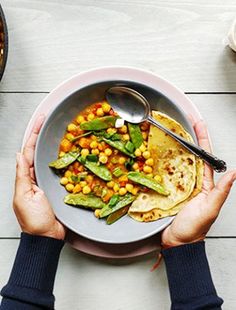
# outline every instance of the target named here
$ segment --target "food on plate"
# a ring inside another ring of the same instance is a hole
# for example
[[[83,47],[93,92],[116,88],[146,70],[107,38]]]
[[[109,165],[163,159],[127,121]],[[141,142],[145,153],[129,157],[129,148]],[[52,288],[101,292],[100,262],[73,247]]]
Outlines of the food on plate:
[[[169,194],[168,196],[160,195],[153,191],[147,194],[142,192],[137,199],[132,204],[128,212],[131,217],[138,221],[144,222],[153,221],[163,217],[175,215],[181,209],[188,199],[193,197],[201,190],[203,174],[203,164],[202,160],[196,157],[186,149],[181,146],[178,142],[166,134],[157,127],[151,126],[148,141],[148,149],[154,161],[153,171],[154,173],[162,176],[162,184],[164,188],[168,188]],[[183,127],[173,119],[162,113],[154,111],[152,113],[154,118],[163,125],[177,134],[192,142],[193,140],[189,133],[187,133]]]
[[[112,224],[126,214],[138,221],[145,222],[176,214],[188,199],[201,190],[203,167],[202,161],[183,148],[180,144],[157,128],[146,122],[139,124],[131,124],[122,120],[106,101],[92,104],[92,105],[81,111],[67,127],[66,131],[60,142],[58,158],[49,163],[49,167],[55,170],[60,177],[60,184],[64,186],[68,193],[64,199],[65,204],[94,211],[94,215],[100,219],[106,219],[107,224]],[[153,110],[153,116],[164,125],[192,142],[192,138],[180,124],[166,115]]]

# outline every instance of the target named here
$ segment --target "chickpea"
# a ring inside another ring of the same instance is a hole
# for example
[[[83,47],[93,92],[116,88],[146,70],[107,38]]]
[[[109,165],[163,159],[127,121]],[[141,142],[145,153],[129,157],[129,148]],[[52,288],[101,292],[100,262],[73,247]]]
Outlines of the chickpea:
[[[80,181],[80,183],[79,183],[82,188],[86,186],[87,184],[87,182],[85,181]]]
[[[69,180],[68,182],[68,178],[64,177],[63,176],[60,180],[60,184],[63,185],[64,185],[68,184]]]
[[[87,157],[85,156],[89,155],[89,149],[85,148],[81,150],[81,154],[83,157]]]
[[[95,117],[96,116],[92,113],[89,113],[87,117],[87,120],[90,121],[94,119]]]
[[[97,149],[92,149],[91,153],[95,155],[98,155],[99,154],[99,150],[96,148]]]
[[[77,151],[78,149],[76,145],[73,145],[71,149],[71,151]]]
[[[78,140],[78,144],[83,148],[89,148],[89,140],[87,138],[83,137],[82,137]]]
[[[101,210],[100,209],[96,209],[94,212],[95,217],[98,218],[100,217]]]
[[[96,112],[96,115],[100,117],[104,116],[104,113],[102,108],[98,108]]]
[[[111,181],[107,182],[107,187],[109,188],[113,188],[115,184],[115,182],[114,181]]]
[[[92,183],[94,178],[92,175],[88,175],[86,178],[86,182],[88,183]]]
[[[65,154],[66,153],[62,151],[59,153],[59,157],[63,157]]]
[[[112,134],[113,134],[117,133],[117,129],[115,128],[108,128],[107,131],[107,133]]]
[[[150,158],[146,160],[145,163],[145,164],[149,166],[153,166],[154,164],[154,162],[153,158]]]
[[[111,106],[107,103],[106,102],[102,104],[102,109],[104,113],[109,113],[111,109]]]
[[[104,155],[110,156],[112,154],[112,150],[110,148],[106,148],[104,152],[106,154]]]
[[[146,147],[143,143],[139,148],[141,152],[145,152],[146,151]]]
[[[124,187],[123,187],[119,189],[119,195],[123,196],[124,195],[127,193],[127,189]]]
[[[98,149],[99,151],[103,151],[103,149],[104,149],[102,144],[100,142],[98,145]]]
[[[160,175],[156,175],[155,177],[154,175],[154,179],[158,182],[161,183],[162,181],[162,177]]]
[[[132,191],[133,196],[134,195],[138,195],[137,194],[139,190],[139,188],[138,187],[134,187]]]
[[[93,149],[95,149],[99,146],[98,145],[97,141],[93,141],[90,143],[90,147]]]
[[[67,170],[64,175],[66,178],[70,178],[72,174],[72,172],[68,170]]]
[[[153,173],[148,173],[150,174],[146,174],[147,177],[153,178]]]
[[[70,132],[78,131],[77,130],[77,126],[75,124],[71,123],[67,126],[67,131]]]
[[[129,141],[130,139],[130,138],[129,134],[123,134],[122,136],[124,141]]]
[[[83,123],[85,120],[84,116],[80,115],[78,115],[76,119],[76,122],[79,124]]]
[[[108,158],[105,154],[103,155],[100,154],[99,159],[99,160],[102,164],[106,164],[108,160]]]
[[[126,162],[126,158],[124,157],[120,157],[118,160],[119,164],[124,164]]]
[[[118,129],[120,133],[126,134],[128,130],[126,125],[123,125],[122,127]]]
[[[118,184],[116,182],[115,185],[113,187],[114,192],[118,192],[120,188]]]
[[[91,139],[93,140],[97,140],[97,137],[95,135],[91,135]]]
[[[82,190],[83,194],[89,194],[91,192],[91,188],[87,185],[85,186],[84,186]]]
[[[73,193],[79,193],[82,189],[80,185],[81,184],[76,184],[73,190]]]
[[[134,163],[132,167],[135,171],[136,170],[140,168],[139,167],[138,163]]]
[[[125,186],[127,191],[131,193],[132,193],[132,191],[134,187],[132,184],[128,183],[127,182],[126,186]]]
[[[65,152],[69,152],[72,146],[72,143],[68,140],[64,138],[61,142],[60,145],[61,151]]]
[[[142,132],[142,136],[144,140],[147,140],[148,136],[148,134],[145,130],[145,132]]]
[[[118,178],[119,182],[127,182],[128,180],[128,179],[127,175],[123,175]]]
[[[151,155],[149,151],[144,151],[142,154],[142,155],[145,159],[149,159]]]
[[[140,157],[142,154],[141,150],[138,148],[137,148],[134,153],[136,155],[134,156]]]
[[[68,192],[72,192],[74,188],[74,185],[70,183],[68,183],[68,185],[67,183],[65,187]]]
[[[153,170],[152,167],[144,165],[146,166],[143,167],[143,171],[146,173],[152,173]]]

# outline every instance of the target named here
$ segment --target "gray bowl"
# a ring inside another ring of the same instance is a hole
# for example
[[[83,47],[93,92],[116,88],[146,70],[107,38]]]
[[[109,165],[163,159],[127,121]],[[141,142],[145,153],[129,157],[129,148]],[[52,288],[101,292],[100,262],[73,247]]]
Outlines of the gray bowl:
[[[144,85],[127,81],[110,81],[97,83],[78,90],[58,104],[47,118],[40,133],[37,143],[35,157],[35,170],[38,186],[43,189],[51,204],[57,217],[63,224],[76,233],[92,240],[113,244],[134,242],[149,237],[162,230],[173,220],[173,217],[164,218],[154,222],[146,223],[137,222],[128,216],[125,216],[118,221],[111,225],[107,225],[105,221],[97,219],[91,211],[66,205],[64,204],[63,199],[67,193],[62,185],[60,185],[58,176],[48,167],[48,163],[57,158],[58,148],[60,141],[69,122],[83,109],[93,103],[104,99],[104,94],[107,89],[112,86],[119,85],[130,87],[138,91],[145,96],[150,103],[152,109],[158,110],[169,115],[181,123],[190,134],[196,139],[193,129],[184,112],[166,97],[157,91]]]

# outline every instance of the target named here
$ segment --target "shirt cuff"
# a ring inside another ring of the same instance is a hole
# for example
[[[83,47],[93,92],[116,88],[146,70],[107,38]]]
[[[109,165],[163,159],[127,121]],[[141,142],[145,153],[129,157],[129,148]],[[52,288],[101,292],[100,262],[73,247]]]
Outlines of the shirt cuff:
[[[11,274],[7,285],[1,291],[2,296],[19,300],[27,301],[31,303],[42,305],[50,308],[54,303],[54,297],[52,294],[60,253],[64,245],[64,241],[47,237],[35,236],[24,233],[22,233],[20,242]]]
[[[204,296],[216,296],[216,291],[212,280],[209,266],[205,250],[205,241],[195,243],[183,245],[162,250],[162,253],[165,261],[169,285],[171,298],[172,302],[180,302],[184,300],[190,300],[197,297]],[[219,297],[221,303],[223,302]]]

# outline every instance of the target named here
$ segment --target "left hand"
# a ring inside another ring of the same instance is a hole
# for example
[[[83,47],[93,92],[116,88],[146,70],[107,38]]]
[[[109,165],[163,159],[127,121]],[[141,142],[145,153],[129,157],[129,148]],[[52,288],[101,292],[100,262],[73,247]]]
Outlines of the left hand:
[[[37,139],[41,127],[45,117],[41,115],[36,121],[35,125],[22,153],[17,153],[17,161],[16,174],[15,191],[13,203],[13,207],[19,223],[22,229],[22,231],[33,235],[45,236],[57,239],[65,239],[66,229],[56,218],[52,208],[43,191],[36,185],[34,171],[34,153]]]

